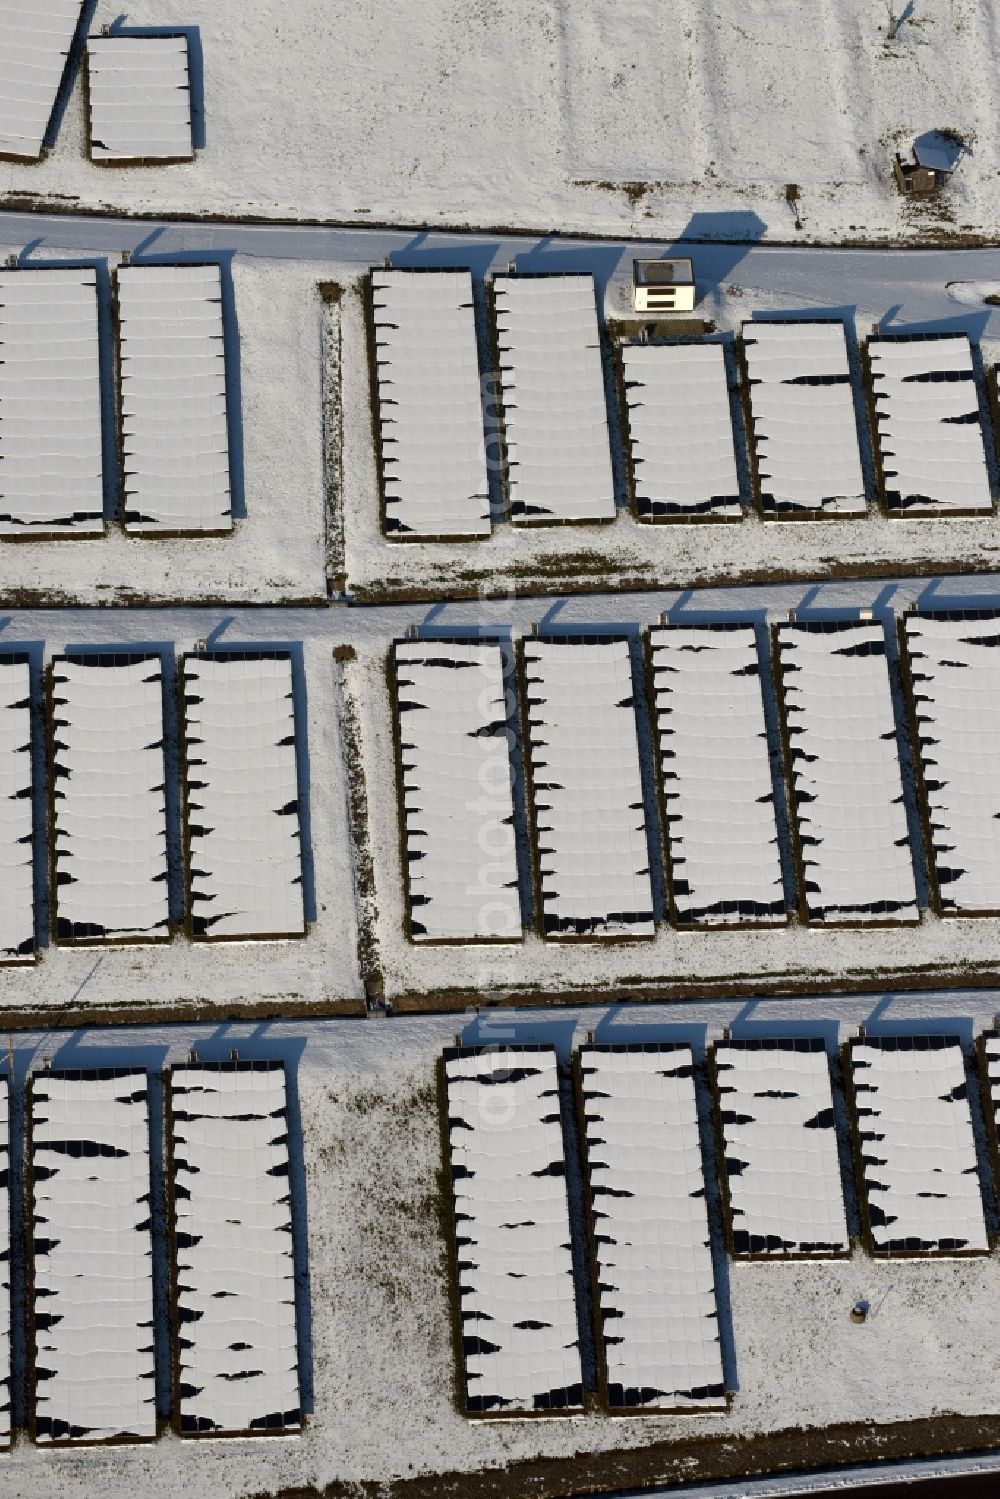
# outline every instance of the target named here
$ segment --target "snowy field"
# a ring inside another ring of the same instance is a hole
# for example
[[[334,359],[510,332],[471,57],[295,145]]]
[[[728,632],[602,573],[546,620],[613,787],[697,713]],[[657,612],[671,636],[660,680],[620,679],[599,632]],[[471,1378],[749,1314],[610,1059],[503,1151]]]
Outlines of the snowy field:
[[[296,688],[305,736],[300,746],[307,937],[278,942],[193,944],[180,932],[155,952],[138,948],[70,949],[42,944],[35,966],[0,969],[0,1001],[9,1011],[111,1015],[273,1013],[360,1004],[364,978],[382,975],[387,997],[400,1006],[462,1005],[478,996],[552,997],[592,990],[665,997],[872,983],[911,987],[997,973],[1000,918],[939,918],[932,913],[926,869],[917,859],[919,922],[915,927],[817,928],[794,922],[778,928],[678,930],[666,924],[666,894],[660,860],[654,861],[654,939],[611,945],[545,942],[530,931],[516,944],[413,944],[406,935],[406,903],[401,865],[392,710],[386,667],[391,642],[426,622],[429,637],[481,629],[510,638],[546,616],[559,632],[610,624],[633,635],[667,611],[673,622],[737,619],[778,620],[794,608],[800,620],[856,618],[859,607],[872,607],[890,628],[897,610],[914,601],[924,608],[998,607],[1000,594],[994,579],[969,577],[950,580],[854,583],[579,598],[366,609],[23,612],[12,614],[0,637],[2,647],[29,646],[36,664],[69,646],[146,643],[176,657],[203,638],[212,646],[290,646],[301,667]],[[371,876],[352,850],[344,756],[350,740],[350,776],[366,790]],[[522,788],[515,790],[523,903],[530,904]],[[642,711],[640,741],[649,799],[654,738]],[[903,756],[909,832],[918,847],[912,768]],[[176,871],[180,838],[176,806],[168,815]],[[36,841],[36,880],[45,864],[40,805]],[[168,785],[177,738],[168,720]],[[786,864],[788,870],[787,807],[780,804]],[[337,662],[333,651],[346,644],[356,659]],[[657,830],[656,803],[647,801],[647,820]],[[174,888],[171,909],[176,923],[182,896]],[[36,763],[36,794],[40,799],[45,779]],[[886,632],[891,661],[895,648],[892,628]]]
[[[593,1031],[601,1042],[664,1038],[689,1041],[699,1058],[728,1025],[739,1035],[821,1034],[831,1050],[867,1022],[872,1032],[977,1032],[992,1025],[997,993],[960,993],[911,999],[868,996],[744,1004],[729,1000],[687,1005],[492,1012],[487,1016],[376,1019],[16,1034],[12,1040],[17,1078],[51,1058],[53,1066],[139,1065],[155,1073],[186,1060],[193,1045],[202,1059],[285,1058],[290,1079],[291,1177],[297,1240],[300,1372],[306,1421],[301,1436],[183,1444],[168,1433],[148,1447],[42,1452],[21,1437],[3,1463],[10,1492],[42,1499],[81,1496],[224,1499],[296,1488],[508,1467],[517,1494],[516,1463],[534,1456],[570,1457],[698,1437],[729,1437],[846,1422],[886,1423],[940,1414],[1000,1416],[1000,1378],[993,1352],[1000,1333],[1000,1259],[996,1250],[976,1261],[875,1262],[855,1246],[849,1260],[791,1264],[731,1263],[719,1284],[725,1360],[736,1393],[728,1412],[613,1420],[592,1411],[576,1419],[468,1423],[455,1410],[446,1270],[438,1216],[440,1146],[435,1079],[436,1058],[458,1033],[467,1044],[554,1043],[563,1059]],[[682,1476],[691,1448],[679,1465],[664,1451],[651,1461],[650,1478]],[[159,1414],[168,1414],[163,1337],[157,1345]],[[866,1325],[856,1327],[847,1314],[860,1296],[874,1309]],[[710,1181],[709,1202],[716,1236],[720,1228],[717,1193]],[[23,1294],[23,1266],[15,1260],[15,1305]],[[14,1369],[23,1364],[23,1334],[17,1332]],[[857,1236],[857,1204],[849,1193],[848,1211]],[[584,1344],[588,1384],[593,1378],[592,1354]],[[150,1108],[160,1108],[155,1083]]]
[[[469,266],[478,288],[481,366],[489,368],[482,277],[514,260],[526,271],[590,271],[607,321],[620,321],[629,309],[633,247],[554,240],[252,227],[160,226],[0,215],[0,256],[33,242],[32,265],[73,257],[115,265],[125,249],[161,258],[214,258],[232,266],[235,314],[230,319],[230,395],[235,411],[233,535],[176,539],[127,536],[115,522],[104,537],[0,546],[0,596],[26,603],[316,602],[326,598],[328,580],[368,600],[522,591],[555,593],[614,588],[698,585],[711,582],[990,568],[1000,553],[997,515],[888,519],[874,504],[874,455],[864,419],[861,430],[868,514],[851,518],[766,522],[750,507],[749,466],[739,402],[732,403],[744,517],[739,523],[639,524],[626,505],[623,444],[610,368],[606,380],[616,472],[616,517],[610,524],[525,528],[501,519],[495,474],[492,535],[464,542],[395,541],[385,538],[373,427],[363,286],[368,270],[390,256],[403,267]],[[985,298],[1000,293],[1000,252],[980,251],[876,253],[728,246],[703,249],[696,254],[702,313],[730,346],[743,321],[757,314],[845,319],[853,354],[855,407],[865,414],[858,346],[877,324],[884,331],[963,331],[970,335],[987,370],[1000,359],[1000,314]],[[325,302],[319,288],[332,282],[344,289],[341,303]],[[497,403],[493,378],[486,375],[483,392],[487,413]],[[106,380],[105,424],[113,432],[113,403]],[[986,432],[991,468],[995,443]]]
[[[916,0],[915,6],[839,0],[814,8],[789,0],[749,0],[738,6],[693,0],[666,7],[643,0],[430,0],[402,9],[392,0],[308,0],[284,14],[263,0],[133,0],[123,24],[191,33],[196,160],[171,167],[102,168],[88,163],[81,85],[77,79],[52,154],[39,165],[0,164],[0,195],[122,211],[484,226],[501,225],[617,233],[708,236],[839,239],[910,238],[997,232],[1000,214],[993,183],[1000,160],[996,123],[1000,28],[994,8],[974,0]],[[935,127],[957,131],[971,147],[946,202],[923,208],[900,199],[891,177],[891,155]],[[96,0],[91,34],[122,16],[115,0]],[[789,182],[798,185],[800,230],[785,195]],[[892,40],[891,20],[906,15]]]

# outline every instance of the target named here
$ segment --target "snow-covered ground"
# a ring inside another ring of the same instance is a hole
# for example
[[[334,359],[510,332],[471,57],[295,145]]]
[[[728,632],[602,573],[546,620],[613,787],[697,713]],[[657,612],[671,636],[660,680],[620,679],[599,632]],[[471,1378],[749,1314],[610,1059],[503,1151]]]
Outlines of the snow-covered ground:
[[[613,1420],[596,1413],[570,1420],[469,1423],[455,1409],[446,1271],[437,1208],[440,1147],[435,1080],[436,1059],[458,1032],[468,1044],[552,1042],[564,1058],[593,1031],[600,1040],[688,1039],[698,1055],[730,1025],[740,1034],[822,1033],[832,1048],[867,1021],[874,1030],[971,1032],[991,1025],[1000,995],[962,992],[911,998],[865,997],[762,1002],[752,1006],[730,1000],[672,1006],[606,1007],[466,1016],[191,1026],[16,1034],[12,1043],[17,1077],[51,1057],[53,1067],[142,1065],[157,1073],[197,1050],[201,1059],[284,1058],[289,1068],[292,1184],[301,1275],[300,1375],[307,1420],[302,1436],[183,1444],[169,1434],[147,1447],[43,1453],[21,1438],[3,1466],[10,1492],[43,1499],[100,1493],[111,1499],[172,1499],[181,1490],[196,1499],[275,1493],[284,1487],[498,1467],[534,1455],[569,1456],[702,1435],[738,1435],[841,1422],[887,1423],[941,1412],[1000,1414],[1000,1382],[994,1352],[1000,1332],[1000,1254],[973,1261],[875,1262],[856,1248],[848,1261],[805,1264],[730,1263],[721,1306],[728,1363],[737,1387],[729,1412]],[[852,1324],[848,1311],[860,1296],[873,1307],[866,1326]],[[165,1414],[167,1392],[161,1376],[158,1405]],[[14,1360],[24,1357],[20,1331]]]
[[[817,9],[792,0],[680,1],[667,7],[640,0],[428,0],[402,8],[392,0],[307,0],[279,13],[264,0],[132,0],[124,26],[186,29],[196,40],[191,53],[197,159],[179,166],[103,169],[87,162],[83,103],[78,79],[51,156],[39,165],[0,165],[0,192],[122,210],[309,219],[577,229],[616,233],[750,236],[893,239],[996,231],[1000,221],[994,183],[1000,157],[996,124],[1000,29],[995,8],[972,0],[917,0],[916,5],[829,0]],[[892,154],[935,127],[957,131],[970,145],[947,198],[924,208],[900,198],[891,176]],[[122,15],[116,0],[97,0],[91,34]],[[800,189],[796,206],[785,199],[790,182]],[[906,16],[892,40],[891,21]]]
[[[928,908],[927,881],[918,865],[918,926],[820,930],[793,923],[786,928],[678,931],[666,924],[662,875],[655,873],[656,936],[652,941],[617,944],[557,944],[528,933],[521,944],[414,944],[406,937],[391,703],[386,667],[391,641],[426,621],[431,633],[524,633],[548,614],[550,629],[607,625],[633,632],[669,611],[671,620],[778,619],[794,608],[800,620],[856,616],[859,607],[873,607],[888,626],[911,600],[929,608],[999,606],[1000,588],[995,579],[972,576],[947,580],[840,583],[585,597],[552,602],[536,599],[359,609],[52,611],[13,613],[0,636],[0,647],[31,643],[36,660],[75,645],[158,643],[176,656],[202,638],[214,646],[301,646],[300,721],[307,729],[299,757],[308,794],[303,806],[308,934],[303,941],[193,945],[180,933],[154,952],[124,946],[99,952],[44,946],[32,968],[0,969],[0,1004],[17,1011],[146,1013],[154,1010],[225,1014],[240,1006],[276,1011],[359,1002],[362,993],[356,908],[359,890],[348,827],[348,779],[344,766],[345,703],[358,728],[359,758],[349,768],[364,772],[374,884],[361,883],[362,903],[375,909],[364,972],[381,971],[389,998],[427,1005],[471,995],[549,995],[624,988],[634,993],[753,992],[758,986],[792,992],[800,985],[916,984],[959,980],[965,973],[996,973],[1000,923],[996,917],[939,919]],[[640,747],[648,771],[654,740],[644,727]],[[336,662],[332,653],[340,644],[354,647],[356,660]],[[910,838],[916,837],[916,811],[908,789]],[[36,870],[43,868],[44,848],[36,843]]]

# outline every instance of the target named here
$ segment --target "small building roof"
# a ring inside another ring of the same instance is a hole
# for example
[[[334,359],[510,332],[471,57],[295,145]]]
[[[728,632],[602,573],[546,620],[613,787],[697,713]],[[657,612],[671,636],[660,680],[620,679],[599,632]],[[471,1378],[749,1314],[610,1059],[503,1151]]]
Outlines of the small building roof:
[[[963,143],[952,136],[944,134],[936,130],[926,132],[914,140],[914,155],[919,165],[927,169],[949,174],[956,168],[965,148]]]
[[[694,278],[692,262],[688,257],[668,259],[644,260],[638,259],[633,262],[634,285],[694,285]]]

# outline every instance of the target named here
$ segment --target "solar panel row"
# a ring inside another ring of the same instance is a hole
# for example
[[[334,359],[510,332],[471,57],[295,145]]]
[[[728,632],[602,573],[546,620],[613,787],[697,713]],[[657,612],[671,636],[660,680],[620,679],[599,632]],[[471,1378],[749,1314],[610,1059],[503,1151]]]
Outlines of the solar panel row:
[[[738,520],[743,516],[733,406],[742,393],[755,498],[765,519],[860,516],[869,506],[858,421],[867,426],[861,386],[869,391],[879,493],[889,514],[969,514],[991,509],[992,503],[972,346],[966,334],[872,337],[861,368],[852,360],[845,323],[833,320],[760,318],[745,322],[737,345],[742,382],[729,374],[722,340],[666,340],[616,345],[631,500],[639,520]],[[477,355],[476,290],[469,270],[385,270],[371,272],[373,394],[378,416],[386,535],[397,541],[487,538],[504,498],[514,525],[613,521],[616,509],[601,327],[590,274],[496,274],[487,283],[494,376]],[[492,517],[484,420],[495,455]]]
[[[149,1077],[141,1068],[36,1071],[28,1081],[26,1170],[29,1190],[29,1319],[27,1399],[31,1436],[42,1445],[153,1440],[169,1415],[156,1407],[155,1242]],[[173,1414],[183,1436],[294,1432],[301,1427],[286,1082],[282,1062],[236,1062],[188,1064],[169,1073],[168,1180],[171,1214]],[[0,1447],[12,1439],[12,1380],[25,1377],[12,1370],[10,1092],[7,1074],[0,1074]]]
[[[691,928],[785,924],[796,893],[802,919],[820,925],[912,923],[920,918],[914,858],[923,859],[916,827],[911,830],[900,760],[901,739],[884,627],[865,621],[780,622],[772,638],[777,711],[769,726],[770,672],[755,625],[662,625],[649,630],[646,662],[672,921]],[[645,938],[655,935],[653,880],[659,840],[653,788],[644,782],[640,744],[647,730],[635,691],[641,668],[626,637],[527,636],[521,644],[520,691],[514,692],[513,647],[485,639],[396,642],[394,653],[402,828],[411,936],[419,942],[521,940],[514,784],[524,765],[538,928],[551,940]],[[903,634],[913,682],[928,831],[943,913],[983,914],[1000,912],[1000,821],[990,788],[1000,781],[1000,736],[994,730],[1000,702],[1000,633],[995,616],[908,616]],[[787,794],[792,837],[783,861],[780,831]]]
[[[40,157],[69,54],[83,8],[83,0],[0,0],[0,157],[36,162]]]
[[[27,1168],[31,1208],[28,1405],[31,1435],[41,1445],[153,1440],[168,1420],[156,1397],[157,1324],[153,1269],[157,1240],[148,1073],[138,1068],[105,1068],[76,1071],[40,1070],[29,1079]],[[174,1420],[182,1436],[295,1433],[301,1426],[286,1080],[281,1062],[230,1062],[176,1066],[168,1075],[166,1128]],[[0,1104],[3,1203],[0,1207],[0,1407],[5,1424],[0,1440],[10,1441],[10,1345],[7,1079],[3,1076]]]
[[[170,853],[167,692],[172,690],[161,655],[108,649],[55,657],[48,675],[49,835],[55,879],[52,899],[54,936],[62,944],[168,940],[184,905],[179,889],[171,899],[171,875],[180,876],[180,858]],[[298,734],[292,659],[286,651],[198,652],[180,660],[180,799],[189,933],[196,939],[256,939],[302,935],[305,930],[299,804]],[[31,671],[27,660],[0,660],[0,956],[7,963],[34,958]]]
[[[445,1153],[452,1191],[456,1345],[465,1413],[473,1416],[548,1415],[577,1412],[585,1404],[581,1336],[588,1294],[596,1321],[600,1394],[612,1412],[711,1411],[727,1404],[705,1152],[694,1056],[686,1043],[589,1044],[573,1058],[580,1157],[576,1158],[568,1084],[562,1086],[556,1050],[547,1044],[454,1048],[443,1056]],[[839,1139],[830,1062],[821,1039],[726,1038],[710,1049],[708,1074],[726,1246],[735,1260],[813,1260],[848,1256],[853,1249],[844,1189],[849,1149]],[[989,1250],[964,1048],[948,1036],[862,1036],[843,1051],[854,1163],[862,1214],[862,1245],[876,1256],[969,1255]],[[984,1040],[984,1101],[994,1142],[1000,1109],[1000,1037]],[[589,1239],[574,1263],[572,1196],[581,1170]],[[590,1263],[589,1293],[581,1291],[581,1264]]]
[[[119,34],[89,38],[87,46],[87,95],[89,114],[91,160],[100,165],[162,164],[193,160],[192,105],[187,35],[137,35]]]
[[[115,274],[122,509],[124,529],[134,535],[227,534],[233,526],[230,471],[222,274],[219,264],[122,266]],[[102,399],[112,400],[108,372],[102,369],[101,273],[96,267],[54,268],[50,266],[0,270],[0,540],[103,535],[110,476],[105,473]]]

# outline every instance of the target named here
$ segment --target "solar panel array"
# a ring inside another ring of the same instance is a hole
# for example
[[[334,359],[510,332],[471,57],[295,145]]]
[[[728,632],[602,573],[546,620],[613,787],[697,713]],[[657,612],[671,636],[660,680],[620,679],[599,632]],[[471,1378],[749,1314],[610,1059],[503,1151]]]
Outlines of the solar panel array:
[[[124,266],[116,274],[123,522],[132,535],[225,535],[233,528],[230,468],[222,271],[219,264],[158,264]],[[0,540],[101,536],[105,531],[101,331],[98,270],[52,265],[0,269]]]
[[[0,537],[15,538],[103,534],[104,515],[101,386],[97,277],[92,268],[48,268],[36,270],[0,270]]]
[[[139,534],[222,533],[233,528],[228,437],[225,342],[220,265],[178,265],[130,265],[117,272],[124,489],[123,504],[126,529]]]
[[[1000,1141],[1000,1034],[992,1034],[984,1037],[982,1041],[982,1051],[986,1084],[984,1101],[984,1105],[992,1119],[994,1143]]]
[[[180,889],[171,908],[171,867],[181,885],[180,857],[169,852],[168,810],[175,730],[165,717],[164,656],[121,647],[87,648],[52,659],[46,705],[49,755],[39,790],[48,782],[48,840],[53,862],[53,933],[58,943],[123,943],[168,940],[181,920]],[[298,733],[292,660],[287,650],[204,653],[185,659],[182,669],[186,715],[182,760],[190,929],[196,937],[237,937],[251,941],[303,935],[306,927],[299,810]],[[47,880],[46,864],[36,865],[35,794],[33,756],[34,689],[28,659],[13,653],[0,657],[0,965],[35,960],[35,875]],[[513,893],[495,896],[519,909],[515,879]],[[483,868],[493,878],[496,848]]]
[[[583,1408],[583,1393],[555,1050],[549,1047],[514,1047],[485,1051],[457,1049],[444,1053],[448,1149],[451,1173],[465,1408],[470,1414],[548,1414]]]
[[[493,284],[511,515],[514,522],[529,524],[614,519],[615,503],[601,347],[593,277],[589,275],[494,276]]]
[[[744,923],[782,923],[787,920],[756,635],[752,624],[730,628],[671,626],[650,630],[653,692],[673,898],[679,922],[688,925],[720,925]]]
[[[188,47],[187,36],[148,36],[118,35],[89,38],[87,49],[91,160],[103,164],[166,163],[192,159],[193,149]]]
[[[876,1254],[986,1253],[988,1246],[963,1051],[958,1039],[935,1035],[924,1037],[884,1037],[855,1040],[850,1047],[852,1081],[856,1099],[865,1206],[872,1245]]]
[[[158,1305],[154,1290],[154,1256],[169,1253],[174,1314],[163,1332],[171,1338],[175,1378],[172,1415],[182,1436],[280,1435],[301,1429],[295,1265],[287,1089],[282,1061],[233,1061],[176,1066],[170,1076],[169,1201],[174,1213],[167,1244],[154,1197],[151,1148],[150,1077],[143,1068],[119,1067],[32,1071],[27,1086],[28,1413],[32,1438],[44,1446],[149,1441],[158,1435],[155,1364]],[[11,1363],[10,1086],[0,1072],[0,1446],[10,1446],[12,1378],[25,1378]]]
[[[418,941],[520,940],[521,923],[503,657],[498,644],[439,641],[396,641],[394,651],[403,815],[411,936]]]
[[[942,912],[967,915],[1000,913],[1000,615],[960,616],[907,615],[903,625],[910,672],[923,788],[926,801],[935,878]]]
[[[288,1105],[284,1065],[275,1061],[181,1066],[171,1070],[171,1173],[173,1183],[177,1297],[179,1418],[182,1435],[271,1434],[298,1430],[301,1426],[288,1142]]]
[[[865,513],[866,499],[844,324],[818,321],[755,321],[743,323],[743,344],[749,381],[749,397],[759,494],[764,511],[775,515],[820,514],[852,515]]]
[[[107,655],[55,658],[52,668],[53,829],[57,934],[62,941],[149,940],[167,936],[169,927],[162,665],[159,656]]]
[[[527,732],[543,928],[546,936],[596,938],[654,936],[650,863],[628,641],[623,639],[529,639],[524,640]]]
[[[81,0],[0,0],[0,157],[33,161],[39,159],[83,6]]]
[[[631,467],[636,508],[639,519],[660,520],[676,517],[740,518],[742,513],[724,351],[720,343],[694,342],[667,344],[624,344],[621,349],[623,384],[627,407]]]
[[[31,732],[31,674],[27,660],[0,659],[0,963],[32,961],[35,953],[34,928],[33,839]]]
[[[849,1248],[828,1058],[823,1041],[753,1039],[719,1042],[714,1049],[733,1253],[738,1256],[815,1258],[848,1254]]]
[[[184,768],[189,854],[191,927],[195,937],[228,938],[299,936],[305,931],[293,670],[289,653],[202,653],[184,658],[182,666],[185,756]]]
[[[809,920],[819,922],[916,921],[918,912],[884,635],[882,624],[864,622],[829,624],[781,623],[776,633],[805,902]]]
[[[867,345],[874,399],[876,432],[881,460],[887,509],[904,514],[940,514],[990,511],[992,502],[971,346],[966,333],[872,338]]]
[[[34,1076],[31,1093],[31,1141],[34,1380],[33,1434],[39,1443],[87,1443],[150,1439],[156,1436],[156,1420],[148,1098],[146,1074],[139,1070],[110,1069],[80,1073],[42,1072]]]
[[[615,1410],[700,1410],[725,1407],[726,1398],[691,1049],[685,1045],[588,1046],[579,1052],[590,1203],[595,1251],[598,1310],[608,1406]]]
[[[472,278],[467,270],[432,272],[385,270],[372,272],[371,280],[382,465],[387,534],[394,537],[473,538],[489,535],[491,523]]]

